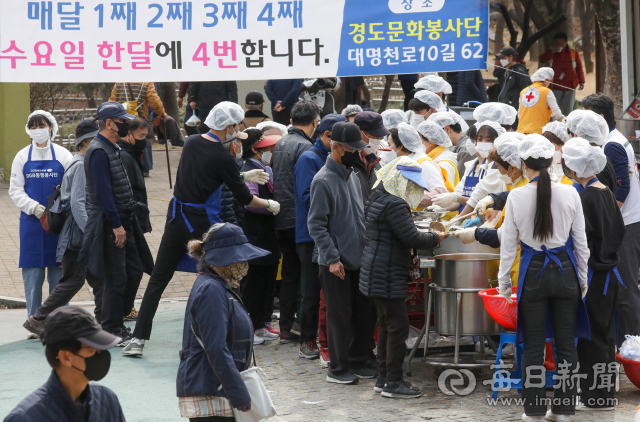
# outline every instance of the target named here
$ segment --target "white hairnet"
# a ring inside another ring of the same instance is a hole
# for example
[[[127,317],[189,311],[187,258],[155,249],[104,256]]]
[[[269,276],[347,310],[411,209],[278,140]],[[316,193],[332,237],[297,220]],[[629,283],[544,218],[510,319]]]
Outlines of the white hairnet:
[[[497,132],[498,136],[502,135],[502,134],[506,133],[506,129],[505,129],[498,123],[494,121],[486,120],[487,121],[477,122],[475,123],[478,133],[482,126],[488,126],[492,128]]]
[[[363,111],[363,110],[359,105],[353,104],[349,104],[342,110],[341,114],[345,117],[364,112]]]
[[[530,78],[532,82],[543,82],[548,80],[551,81],[554,79],[554,71],[552,68],[548,67],[540,67]]]
[[[567,131],[567,127],[564,122],[555,121],[549,123],[542,128],[542,133],[549,132],[553,134],[557,137],[564,143],[565,143],[571,138]]]
[[[507,104],[495,102],[491,102],[482,104],[474,109],[473,116],[478,122],[482,122],[488,120],[496,122],[502,125],[513,125],[518,114],[517,110],[513,107]]]
[[[571,139],[565,143],[562,149],[563,152],[562,157],[566,166],[570,169],[576,172],[577,176],[581,178],[590,177],[600,173],[606,165],[607,159],[601,147],[592,147],[587,140],[578,137]]]
[[[445,80],[441,77],[436,75],[426,75],[413,85],[417,89],[421,89],[428,90],[432,92],[437,93],[452,94],[452,88],[450,84]]]
[[[423,103],[424,103],[437,110],[442,108],[444,105],[441,99],[438,95],[433,92],[427,90],[423,90],[415,93],[414,97]]]
[[[436,124],[441,128],[455,124],[456,120],[454,116],[448,112],[439,112],[429,116],[427,120],[428,122],[432,122]]]
[[[256,128],[262,131],[266,128],[271,128],[276,129],[281,131],[283,137],[287,135],[288,134],[288,130],[286,126],[276,122],[272,121],[264,121],[264,122],[257,123]]]
[[[398,132],[398,136],[403,146],[407,149],[412,152],[420,152],[425,150],[425,146],[422,142],[418,133],[412,126],[404,122],[400,122],[397,127]]]
[[[539,158],[550,159],[554,156],[555,149],[554,145],[545,137],[539,134],[530,134],[525,136],[523,140],[519,144],[519,157],[523,160],[530,158],[537,159]]]
[[[449,113],[453,116],[456,121],[456,123],[460,124],[462,132],[465,133],[468,131],[469,127],[468,123],[462,118],[459,114],[452,110],[449,110],[448,113]]]
[[[417,128],[417,132],[430,142],[446,148],[453,146],[452,142],[444,130],[437,123],[430,121],[424,121],[419,124]]]
[[[210,112],[205,121],[205,125],[214,130],[224,130],[227,126],[239,124],[244,119],[244,111],[238,104],[226,101],[217,104]]]
[[[609,133],[609,128],[605,119],[598,114],[590,110],[573,110],[567,117],[566,125],[569,130],[578,137],[584,138],[591,143],[594,143],[601,146],[605,144]]]
[[[505,161],[511,165],[521,169],[521,162],[518,150],[519,148],[520,140],[518,136],[516,136],[514,132],[506,132],[497,137],[494,142],[494,146],[498,155]]]
[[[520,141],[522,141],[526,135],[526,134],[518,132],[509,132],[514,136]]]
[[[42,110],[36,110],[29,115],[27,119],[27,124],[25,124],[25,130],[28,135],[30,135],[28,123],[31,118],[36,115],[41,115],[45,116],[50,123],[52,127],[52,135],[50,140],[53,140],[57,134],[58,130],[58,125],[56,120],[52,114],[46,111]]]
[[[398,124],[402,122],[408,123],[406,119],[405,114],[402,110],[396,109],[387,109],[381,113],[383,120],[383,124],[387,130],[388,129],[397,128]]]

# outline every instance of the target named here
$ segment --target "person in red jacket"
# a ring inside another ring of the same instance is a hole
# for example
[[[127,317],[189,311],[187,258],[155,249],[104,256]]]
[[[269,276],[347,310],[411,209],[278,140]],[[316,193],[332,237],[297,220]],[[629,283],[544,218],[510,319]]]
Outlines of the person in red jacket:
[[[567,43],[567,33],[558,33],[554,36],[556,47],[547,51],[540,56],[540,62],[545,63],[549,62],[549,67],[553,68],[555,75],[552,86],[552,90],[556,98],[558,104],[565,116],[569,114],[574,108],[575,98],[575,89],[583,90],[585,79],[582,62],[578,51],[570,48]]]

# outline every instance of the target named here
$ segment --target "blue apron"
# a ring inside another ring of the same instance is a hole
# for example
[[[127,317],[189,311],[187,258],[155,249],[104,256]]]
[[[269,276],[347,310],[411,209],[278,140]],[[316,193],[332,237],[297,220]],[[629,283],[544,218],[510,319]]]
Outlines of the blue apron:
[[[57,267],[56,258],[58,235],[49,234],[45,233],[39,219],[34,215],[28,215],[21,211],[19,228],[20,238],[20,249],[19,268],[34,268]],[[61,183],[64,172],[64,167],[56,158],[54,149],[51,143],[50,148],[52,156],[52,160],[32,161],[33,144],[29,150],[28,159],[23,168],[23,173],[25,180],[24,189],[28,196],[42,205],[47,206],[47,197],[53,193],[56,186]]]
[[[480,162],[476,159],[465,179],[465,184],[464,184],[462,196],[469,198],[476,186],[482,178],[484,178],[486,172],[484,169],[480,169],[478,176],[473,177],[472,175],[476,166],[475,161]],[[460,205],[459,209],[459,213],[461,213],[465,207],[465,205]],[[483,165],[486,161],[486,158],[483,162]]]

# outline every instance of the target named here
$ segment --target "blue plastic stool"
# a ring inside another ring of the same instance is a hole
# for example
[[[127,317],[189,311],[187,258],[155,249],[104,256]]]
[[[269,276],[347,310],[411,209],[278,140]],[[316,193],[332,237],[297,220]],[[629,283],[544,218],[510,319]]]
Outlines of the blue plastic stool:
[[[512,331],[502,331],[500,337],[500,344],[497,351],[494,376],[493,379],[493,399],[497,398],[499,388],[516,388],[519,394],[522,390],[522,367],[521,363],[523,351],[523,346],[519,345],[515,347],[516,351],[516,360],[517,368],[513,371],[509,371],[507,377],[505,373],[500,373],[500,361],[502,357],[502,349],[505,344],[516,344],[516,333]],[[553,378],[555,371],[546,370],[546,387],[551,387],[556,384]],[[552,338],[546,338],[544,343],[551,342],[555,362],[556,359],[554,343]]]

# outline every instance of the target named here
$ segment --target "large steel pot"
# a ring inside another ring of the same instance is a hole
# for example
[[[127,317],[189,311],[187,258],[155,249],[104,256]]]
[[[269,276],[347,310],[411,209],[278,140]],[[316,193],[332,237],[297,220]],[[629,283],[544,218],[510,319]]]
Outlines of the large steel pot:
[[[482,299],[476,292],[497,285],[497,280],[500,258],[499,254],[491,253],[456,253],[452,254],[436,255],[435,260],[435,267],[432,271],[432,281],[435,285],[435,328],[437,333],[455,336],[458,307],[460,307],[460,335],[499,335],[500,327],[489,315],[486,310]]]
[[[476,241],[469,244],[463,244],[459,238],[449,236],[441,241],[439,247],[432,250],[419,250],[418,253],[421,258],[427,258],[438,255],[468,253],[478,253],[499,254],[500,249],[491,248],[490,246],[484,245]]]

